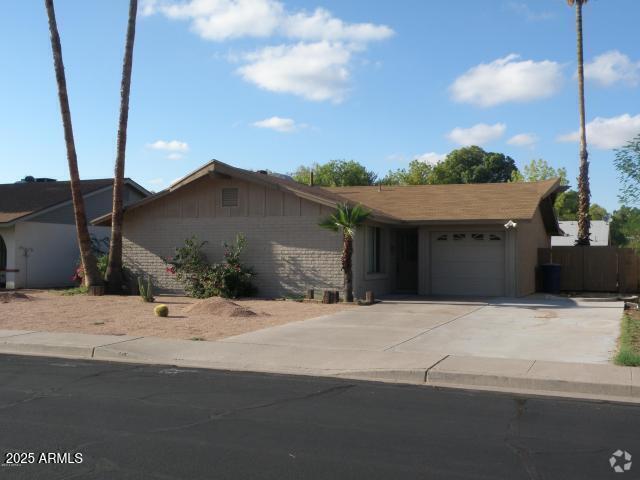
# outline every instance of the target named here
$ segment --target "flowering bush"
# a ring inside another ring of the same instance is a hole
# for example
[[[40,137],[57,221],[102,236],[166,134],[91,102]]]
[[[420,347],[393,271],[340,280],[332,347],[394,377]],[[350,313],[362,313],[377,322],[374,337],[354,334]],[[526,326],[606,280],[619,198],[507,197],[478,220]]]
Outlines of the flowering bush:
[[[108,264],[108,254],[101,254],[96,257],[98,271],[99,271],[101,278],[105,277]],[[82,284],[84,276],[84,268],[82,267],[81,260],[78,260],[75,271],[71,279],[74,282],[79,285]]]
[[[176,253],[174,257],[165,259],[167,273],[175,274],[177,279],[183,286],[188,295],[197,298],[207,298],[213,296],[219,296],[227,298],[234,298],[253,295],[257,291],[251,281],[255,275],[253,269],[243,265],[240,260],[240,256],[246,245],[246,239],[242,234],[238,234],[233,244],[224,243],[224,262],[217,264],[210,264],[202,249],[207,242],[199,240],[194,236],[186,240],[184,246],[176,248]]]

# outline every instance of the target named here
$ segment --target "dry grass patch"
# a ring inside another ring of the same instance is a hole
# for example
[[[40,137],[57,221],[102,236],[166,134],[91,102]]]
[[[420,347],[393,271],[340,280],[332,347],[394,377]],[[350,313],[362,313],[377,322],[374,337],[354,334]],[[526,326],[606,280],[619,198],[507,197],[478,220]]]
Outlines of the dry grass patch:
[[[26,290],[14,293],[27,296],[28,300],[14,300],[0,304],[0,329],[11,329],[120,335],[145,336],[185,339],[214,340],[274,326],[329,314],[355,307],[351,305],[339,304],[328,305],[277,300],[246,299],[230,300],[215,298],[201,300],[180,296],[157,295],[155,303],[145,303],[135,296],[112,296],[62,295],[58,292],[48,291]],[[153,310],[160,303],[169,307],[169,317],[156,317]]]

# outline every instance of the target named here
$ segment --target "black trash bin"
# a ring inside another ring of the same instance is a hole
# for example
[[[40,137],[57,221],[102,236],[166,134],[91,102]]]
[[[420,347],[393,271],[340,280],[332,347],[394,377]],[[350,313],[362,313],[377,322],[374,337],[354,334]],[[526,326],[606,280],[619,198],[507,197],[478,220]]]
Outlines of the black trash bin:
[[[560,293],[560,285],[561,265],[557,264],[549,263],[541,265],[542,277],[542,291],[545,293],[556,294]]]

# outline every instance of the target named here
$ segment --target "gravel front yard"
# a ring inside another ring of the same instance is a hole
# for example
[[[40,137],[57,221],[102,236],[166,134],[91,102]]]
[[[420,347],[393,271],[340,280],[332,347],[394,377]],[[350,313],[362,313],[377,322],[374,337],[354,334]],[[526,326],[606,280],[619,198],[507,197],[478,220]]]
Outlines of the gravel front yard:
[[[351,305],[339,304],[328,305],[277,300],[244,299],[229,301],[221,299],[198,300],[180,296],[157,296],[155,303],[143,303],[138,296],[110,296],[96,297],[81,295],[65,296],[53,291],[23,290],[18,293],[26,295],[27,299],[15,298],[6,291],[0,302],[0,329],[12,329],[103,334],[117,335],[148,336],[171,338],[213,340],[292,322],[334,313],[349,308],[358,308]],[[169,317],[161,318],[154,315],[153,310],[157,304],[166,304],[169,308]]]

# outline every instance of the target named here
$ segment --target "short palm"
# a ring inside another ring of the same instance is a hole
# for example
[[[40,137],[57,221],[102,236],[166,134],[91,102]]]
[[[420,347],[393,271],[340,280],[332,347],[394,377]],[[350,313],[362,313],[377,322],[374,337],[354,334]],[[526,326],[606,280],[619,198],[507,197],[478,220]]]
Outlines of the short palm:
[[[324,219],[319,224],[320,226],[336,232],[342,232],[343,236],[342,269],[344,273],[344,295],[345,301],[349,302],[353,301],[353,280],[352,267],[353,239],[358,226],[364,223],[370,215],[371,212],[367,211],[360,205],[353,206],[345,203],[338,205],[335,212]]]

